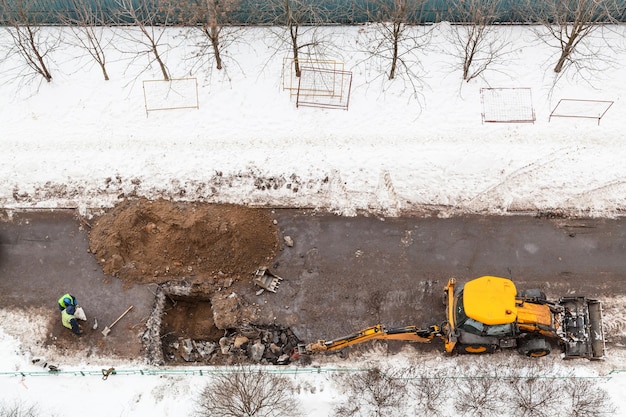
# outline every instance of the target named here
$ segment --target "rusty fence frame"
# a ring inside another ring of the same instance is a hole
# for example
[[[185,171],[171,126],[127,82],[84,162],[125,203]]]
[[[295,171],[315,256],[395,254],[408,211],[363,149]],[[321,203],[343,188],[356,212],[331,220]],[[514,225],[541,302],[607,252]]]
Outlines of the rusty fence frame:
[[[531,88],[525,87],[511,87],[497,88],[485,87],[480,89],[481,102],[482,108],[481,117],[483,123],[534,123],[536,120],[535,110],[532,103],[532,93]],[[524,91],[528,92],[528,98],[530,109],[530,114],[525,118],[498,119],[494,117],[488,117],[486,110],[485,91],[500,91],[505,92],[514,90],[519,91]]]
[[[178,79],[162,80],[143,80],[142,85],[144,96],[144,103],[146,111],[146,116],[149,117],[149,112],[154,111],[170,110],[185,109],[190,109],[192,108],[199,109],[199,100],[198,85],[197,78],[176,78]],[[148,102],[148,96],[146,92],[146,83],[170,83],[170,88],[172,83],[178,81],[194,81],[195,85],[195,105],[183,106],[161,107],[149,107]]]
[[[352,81],[352,72],[350,71],[310,67],[300,67],[301,75],[298,81],[298,87],[296,93],[296,107],[313,107],[335,109],[341,109],[348,110],[350,98]],[[329,90],[325,90],[320,93],[316,93],[309,88],[303,88],[302,81],[304,72],[309,72],[327,74],[332,74],[333,80],[333,88]],[[316,97],[326,98],[329,102],[317,102],[310,99]],[[339,85],[340,85],[339,91],[335,91],[335,77],[340,77]],[[334,104],[329,100],[338,99],[340,103],[344,103],[345,97],[345,104]],[[346,91],[344,91],[344,81],[347,82]]]
[[[599,125],[602,118],[608,111],[614,103],[614,101],[606,100],[598,100],[576,99],[560,99],[557,104],[551,112],[549,118],[549,123],[553,117],[572,118],[582,118],[597,119],[597,124]],[[586,115],[564,114],[557,114],[555,113],[559,107],[564,102],[596,103],[601,103],[606,105],[603,111],[598,115]]]

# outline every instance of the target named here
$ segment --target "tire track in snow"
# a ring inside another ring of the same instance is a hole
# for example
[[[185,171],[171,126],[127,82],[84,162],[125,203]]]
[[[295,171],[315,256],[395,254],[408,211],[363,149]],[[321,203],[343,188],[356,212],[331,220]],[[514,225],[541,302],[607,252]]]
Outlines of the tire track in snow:
[[[392,180],[390,172],[387,170],[383,170],[380,174],[378,185],[375,191],[376,207],[382,212],[392,216],[397,216],[401,208],[400,200]]]
[[[575,149],[567,148],[560,148],[546,155],[515,170],[506,176],[498,183],[487,188],[465,202],[459,202],[459,207],[464,207],[472,211],[478,211],[498,209],[507,210],[507,205],[506,200],[511,198],[506,196],[511,194],[511,190],[522,184],[532,184],[532,176],[551,164],[574,152],[578,153],[581,148],[577,147]],[[498,204],[494,204],[497,200]]]
[[[617,179],[584,191],[566,199],[564,203],[565,207],[575,207],[582,206],[587,207],[589,211],[601,213],[609,213],[618,211],[620,206],[622,207],[626,206],[626,179]],[[618,199],[621,200],[621,204],[617,201]],[[609,197],[614,196],[614,198]]]
[[[332,210],[335,210],[343,215],[350,216],[356,215],[356,211],[350,198],[348,190],[338,169],[332,169],[329,179],[329,186],[327,196],[328,203]]]

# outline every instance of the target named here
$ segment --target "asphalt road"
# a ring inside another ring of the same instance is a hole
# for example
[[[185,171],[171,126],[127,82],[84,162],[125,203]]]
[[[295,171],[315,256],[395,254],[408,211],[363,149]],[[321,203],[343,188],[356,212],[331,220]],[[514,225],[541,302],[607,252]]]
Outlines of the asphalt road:
[[[284,299],[284,308],[277,301],[274,313],[278,321],[288,323],[301,338],[306,340],[331,339],[380,322],[389,326],[416,325],[420,327],[441,323],[445,319],[442,304],[443,288],[450,276],[462,282],[485,274],[512,278],[519,289],[540,288],[550,297],[578,294],[593,298],[625,295],[626,271],[626,219],[592,219],[576,220],[535,218],[530,216],[473,216],[449,218],[405,218],[383,219],[372,217],[342,217],[293,211],[278,211],[276,215],[282,235],[288,235],[296,242],[292,248],[284,248],[278,256],[276,272],[287,280],[275,297]]]
[[[285,279],[276,293],[255,294],[258,288],[245,282],[236,290],[249,301],[260,305],[260,320],[291,327],[301,340],[332,339],[380,322],[389,326],[416,325],[422,327],[443,322],[442,290],[449,277],[455,277],[461,282],[483,275],[511,277],[519,288],[541,288],[552,298],[574,294],[600,298],[625,295],[626,269],[626,219],[547,219],[528,216],[431,218],[412,218],[342,217],[299,210],[273,210],[282,237],[289,236],[294,240],[293,248],[283,245],[273,265],[273,272]],[[0,301],[5,308],[36,309],[50,314],[49,342],[85,349],[86,354],[98,353],[140,358],[142,354],[141,336],[146,318],[150,315],[154,300],[154,284],[124,289],[118,279],[104,275],[88,248],[87,231],[71,210],[21,212],[0,221]],[[61,325],[55,300],[66,291],[74,292],[90,318],[98,318],[99,330],[89,330],[78,343]],[[133,310],[106,339],[99,332],[130,305],[135,305]]]

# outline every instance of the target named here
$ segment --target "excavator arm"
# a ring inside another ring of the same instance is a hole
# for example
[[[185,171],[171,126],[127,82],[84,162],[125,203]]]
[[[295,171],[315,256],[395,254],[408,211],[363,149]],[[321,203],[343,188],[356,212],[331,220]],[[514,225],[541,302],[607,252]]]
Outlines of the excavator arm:
[[[352,345],[376,339],[414,341],[424,343],[428,343],[435,337],[441,337],[439,326],[432,326],[427,329],[420,329],[414,326],[409,326],[387,329],[383,324],[378,324],[353,334],[345,336],[332,340],[322,340],[306,345],[302,344],[298,346],[298,354],[309,354],[327,351],[339,350]]]

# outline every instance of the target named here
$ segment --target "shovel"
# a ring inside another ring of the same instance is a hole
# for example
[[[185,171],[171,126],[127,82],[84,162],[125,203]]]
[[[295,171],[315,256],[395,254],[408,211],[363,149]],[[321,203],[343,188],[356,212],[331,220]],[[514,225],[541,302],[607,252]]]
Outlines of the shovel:
[[[129,312],[133,307],[132,304],[128,309],[117,318],[110,326],[106,326],[102,333],[105,337],[111,332],[111,328]]]

